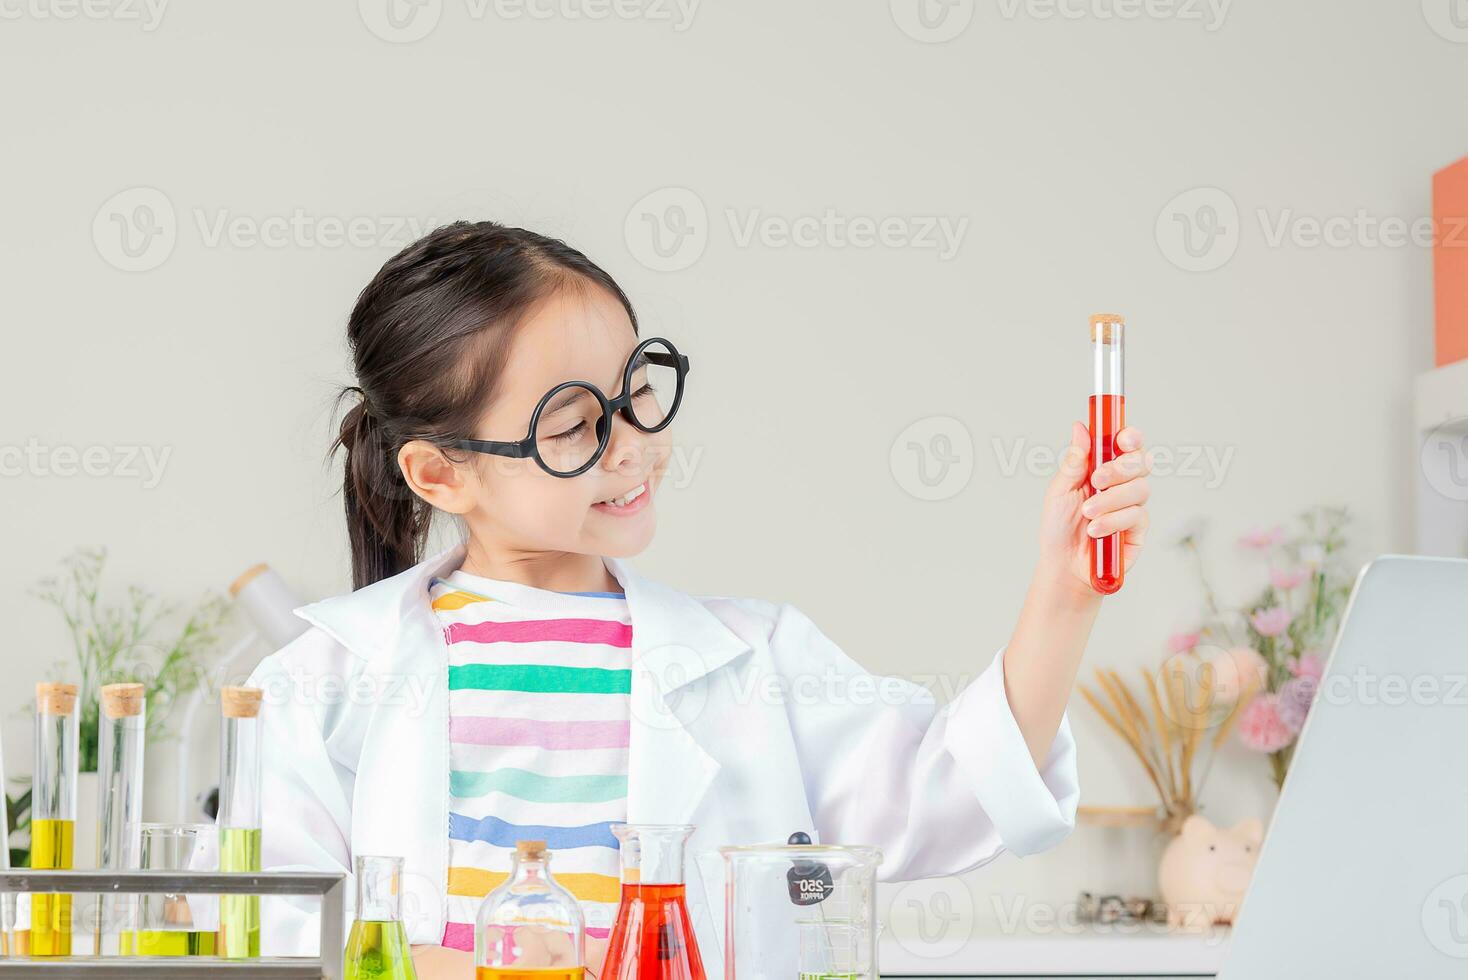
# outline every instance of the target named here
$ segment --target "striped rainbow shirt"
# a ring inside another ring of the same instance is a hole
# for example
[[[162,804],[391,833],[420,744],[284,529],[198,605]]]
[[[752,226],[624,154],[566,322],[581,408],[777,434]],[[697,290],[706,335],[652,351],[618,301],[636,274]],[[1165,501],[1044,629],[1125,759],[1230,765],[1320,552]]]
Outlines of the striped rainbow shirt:
[[[482,897],[506,879],[517,839],[544,839],[552,853],[551,874],[580,901],[590,937],[604,938],[610,931],[620,897],[618,844],[609,827],[626,819],[632,625],[625,597],[620,593],[562,593],[456,571],[430,581],[430,596],[447,642],[450,742],[448,913],[442,946],[472,951],[474,921]]]

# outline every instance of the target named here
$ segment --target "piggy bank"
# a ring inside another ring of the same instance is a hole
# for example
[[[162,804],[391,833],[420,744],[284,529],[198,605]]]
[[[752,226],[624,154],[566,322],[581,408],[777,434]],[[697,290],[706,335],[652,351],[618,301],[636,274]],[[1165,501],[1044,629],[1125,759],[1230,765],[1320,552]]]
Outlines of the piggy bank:
[[[1263,824],[1257,819],[1244,820],[1230,829],[1218,828],[1202,815],[1193,814],[1186,819],[1179,834],[1169,843],[1163,854],[1159,869],[1159,887],[1168,911],[1170,927],[1191,931],[1201,931],[1215,924],[1232,924],[1253,873],[1263,834]]]

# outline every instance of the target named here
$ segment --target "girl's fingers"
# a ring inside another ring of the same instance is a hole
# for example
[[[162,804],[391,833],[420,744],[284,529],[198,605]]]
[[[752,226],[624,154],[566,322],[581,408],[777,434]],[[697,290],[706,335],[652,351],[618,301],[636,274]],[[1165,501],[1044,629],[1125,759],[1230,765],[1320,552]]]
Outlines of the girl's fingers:
[[[1145,443],[1141,430],[1135,427],[1126,426],[1117,435],[1117,444],[1124,453],[1142,449]]]
[[[1122,483],[1094,494],[1085,501],[1081,508],[1082,515],[1087,518],[1094,518],[1130,505],[1143,504],[1150,498],[1150,487],[1146,478],[1142,477]]]
[[[1145,528],[1147,519],[1145,508],[1135,505],[1110,512],[1090,521],[1086,526],[1086,533],[1092,537],[1101,537],[1135,528]]]
[[[1073,420],[1070,443],[1060,457],[1058,468],[1047,493],[1052,497],[1067,494],[1085,485],[1088,453],[1089,438],[1085,424]]]
[[[1125,453],[1097,467],[1091,479],[1092,486],[1098,490],[1135,479],[1150,473],[1152,466],[1150,455],[1139,450]]]

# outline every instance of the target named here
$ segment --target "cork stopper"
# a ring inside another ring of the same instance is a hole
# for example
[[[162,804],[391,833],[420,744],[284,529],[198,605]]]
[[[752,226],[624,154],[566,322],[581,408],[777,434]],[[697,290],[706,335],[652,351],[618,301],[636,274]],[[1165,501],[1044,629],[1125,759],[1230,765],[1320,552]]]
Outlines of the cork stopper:
[[[234,598],[255,578],[269,569],[269,564],[261,563],[250,567],[242,573],[232,582],[228,588],[229,595]]]
[[[47,715],[68,716],[74,712],[78,689],[75,684],[60,682],[41,682],[36,685],[36,706],[38,713]]]
[[[1091,341],[1106,344],[1113,343],[1114,339],[1118,337],[1124,325],[1124,319],[1122,315],[1114,313],[1098,313],[1090,315]]]
[[[127,682],[104,685],[100,691],[103,708],[108,718],[115,719],[140,716],[143,712],[145,697],[145,689],[142,683]]]
[[[221,705],[222,715],[227,718],[253,718],[258,716],[263,694],[262,689],[236,686],[226,686],[221,689]]]
[[[518,840],[516,844],[516,859],[521,860],[544,860],[546,855],[546,842],[542,840]]]

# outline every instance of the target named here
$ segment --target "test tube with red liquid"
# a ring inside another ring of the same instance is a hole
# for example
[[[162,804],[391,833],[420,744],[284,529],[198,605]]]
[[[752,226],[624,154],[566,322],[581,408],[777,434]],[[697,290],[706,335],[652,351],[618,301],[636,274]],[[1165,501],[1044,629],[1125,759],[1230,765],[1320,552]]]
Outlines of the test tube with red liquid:
[[[1119,455],[1115,438],[1124,426],[1124,321],[1119,314],[1101,313],[1090,317],[1091,346],[1093,357],[1093,388],[1089,405],[1089,427],[1091,442],[1087,472],[1087,497],[1097,492],[1090,479],[1097,467]],[[1122,532],[1090,539],[1090,583],[1101,594],[1113,594],[1121,588],[1124,576]]]

